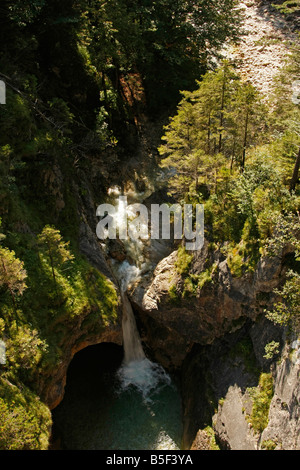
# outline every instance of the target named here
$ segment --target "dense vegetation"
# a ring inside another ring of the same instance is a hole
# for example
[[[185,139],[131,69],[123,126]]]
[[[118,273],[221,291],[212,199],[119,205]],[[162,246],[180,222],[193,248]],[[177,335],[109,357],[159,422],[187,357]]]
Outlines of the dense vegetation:
[[[177,111],[166,127],[159,151],[162,157],[161,165],[169,175],[169,188],[181,202],[203,203],[205,208],[206,234],[214,249],[221,249],[233,274],[239,277],[244,273],[254,271],[261,255],[281,256],[285,247],[290,246],[295,254],[286,285],[277,294],[282,297],[275,306],[274,314],[268,315],[278,323],[285,324],[289,323],[291,311],[294,323],[299,323],[299,190],[298,186],[300,155],[300,109],[297,100],[293,100],[293,84],[299,74],[299,49],[297,45],[275,83],[273,96],[266,101],[251,84],[241,79],[227,62],[214,71],[207,72],[198,83],[196,90],[183,92]],[[202,283],[212,279],[213,266],[199,275],[189,275],[191,255],[179,249],[179,273],[185,276],[185,289],[181,294],[195,293]],[[169,293],[174,299],[174,289]],[[276,310],[280,318],[275,315]]]
[[[89,191],[101,201],[114,175],[134,150],[139,136],[141,116],[146,115],[154,120],[162,113],[174,115],[167,127],[160,153],[165,167],[176,166],[177,172],[169,190],[182,201],[205,202],[208,232],[212,243],[224,245],[232,271],[237,275],[253,267],[266,246],[273,247],[274,230],[292,223],[293,231],[287,230],[287,236],[296,235],[294,219],[298,225],[299,192],[296,160],[300,143],[299,130],[299,106],[291,101],[287,84],[300,72],[297,51],[287,66],[287,72],[279,78],[272,108],[262,102],[255,89],[240,79],[228,62],[216,68],[219,47],[228,39],[237,39],[241,23],[235,0],[186,1],[180,0],[138,1],[116,0],[2,0],[0,7],[0,79],[6,82],[7,104],[0,107],[0,212],[1,219],[0,252],[0,337],[6,345],[6,360],[0,363],[0,449],[44,449],[48,446],[51,424],[51,414],[39,395],[62,358],[64,336],[75,324],[86,325],[97,333],[116,321],[118,300],[113,284],[87,262],[78,247],[78,234],[83,202]],[[274,306],[274,315],[284,308],[289,322],[290,304],[298,313],[299,277],[295,263],[283,291],[283,301]],[[186,264],[178,267],[188,275],[189,260],[182,254]],[[94,177],[90,177],[91,167],[99,169]],[[81,181],[90,181],[88,189]]]

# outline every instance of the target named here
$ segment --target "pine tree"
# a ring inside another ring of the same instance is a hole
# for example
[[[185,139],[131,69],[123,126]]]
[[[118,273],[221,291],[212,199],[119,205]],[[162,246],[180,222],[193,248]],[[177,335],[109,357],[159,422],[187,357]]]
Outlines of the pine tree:
[[[38,243],[42,250],[48,257],[50,262],[54,282],[56,286],[55,266],[63,264],[68,261],[69,261],[75,258],[71,253],[68,248],[70,242],[64,242],[60,233],[59,230],[47,225],[43,230],[38,236]]]
[[[162,162],[162,167],[171,169],[173,187],[179,195],[188,191],[191,184],[191,180],[193,180],[196,191],[198,187],[199,170],[201,158],[204,154],[205,140],[203,145],[198,145],[201,140],[200,135],[203,131],[199,125],[199,117],[196,108],[189,98],[193,95],[189,92],[184,92],[183,95],[184,96],[178,108],[178,112],[171,120],[168,126],[165,127],[166,132],[162,139],[165,143],[158,148],[161,155],[165,156]]]
[[[231,107],[228,112],[228,120],[232,122],[228,126],[228,131],[235,143],[235,150],[236,158],[242,171],[244,170],[246,159],[246,155],[248,148],[258,143],[259,139],[261,139],[266,125],[266,117],[267,113],[265,105],[261,100],[260,94],[251,83],[240,80],[237,84],[237,88],[232,100]]]
[[[290,163],[292,167],[291,176],[289,183],[289,187],[290,193],[294,192],[299,179],[300,159],[300,83],[299,79],[300,75],[300,46],[298,41],[291,48],[291,54],[287,57],[285,65],[281,70],[275,82],[274,90],[273,103],[274,111],[272,115],[272,122],[273,132],[277,134],[278,138],[285,139],[292,144],[292,152],[289,152],[289,160],[293,159]]]
[[[245,167],[246,152],[249,146],[254,144],[261,132],[263,126],[264,108],[254,87],[250,84],[242,82],[231,68],[228,63],[224,63],[217,71],[206,73],[195,91],[182,93],[183,98],[179,104],[177,113],[170,121],[169,125],[165,127],[165,133],[162,139],[165,143],[158,148],[159,152],[162,157],[161,167],[172,169],[171,180],[178,194],[187,192],[191,186],[192,180],[194,189],[198,190],[200,176],[216,186],[218,172],[224,164],[233,166],[233,159],[237,159],[241,169]]]

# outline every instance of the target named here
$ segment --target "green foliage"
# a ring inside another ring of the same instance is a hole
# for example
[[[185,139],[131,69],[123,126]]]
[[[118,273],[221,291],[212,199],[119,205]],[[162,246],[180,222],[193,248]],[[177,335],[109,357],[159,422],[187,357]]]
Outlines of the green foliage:
[[[16,372],[20,368],[23,374],[24,372],[37,367],[41,360],[43,355],[47,350],[47,343],[43,340],[40,339],[38,331],[27,326],[23,326],[16,329],[13,323],[10,332],[10,337],[6,343],[8,366]]]
[[[243,238],[238,245],[234,245],[228,246],[223,250],[227,255],[227,263],[233,276],[240,277],[247,272],[254,272],[257,262],[259,258],[258,248],[256,243],[252,243],[252,246],[249,247],[249,243],[247,244]]]
[[[12,376],[19,382],[19,399],[26,400],[18,405],[12,394],[2,395],[4,402],[0,405],[4,415],[0,417],[1,439],[1,448],[30,449],[47,448],[50,429],[48,418],[48,408],[44,405],[39,406],[38,397],[33,393],[40,393],[40,382],[46,380],[61,361],[64,353],[63,345],[70,328],[80,322],[82,334],[99,334],[108,326],[116,322],[118,314],[118,300],[114,285],[76,253],[70,266],[60,263],[55,266],[56,286],[53,281],[52,269],[48,253],[38,252],[35,239],[27,235],[18,238],[18,250],[23,259],[22,264],[26,267],[27,279],[27,287],[17,308],[18,324],[16,324],[14,310],[4,295],[0,300],[0,317],[1,335],[6,345],[6,364],[1,367],[1,374]],[[52,228],[50,241],[57,241],[50,249],[59,251],[55,254],[64,260],[73,254],[62,240],[60,234]],[[34,398],[25,399],[27,387]]]
[[[49,408],[41,402],[39,398],[26,387],[22,384],[17,382],[13,383],[15,379],[8,377],[0,377],[0,450],[47,450],[50,436],[52,420]]]
[[[0,288],[2,287],[8,290],[11,296],[11,297],[15,311],[16,311],[16,296],[22,295],[27,287],[26,283],[27,273],[24,267],[24,263],[15,257],[15,252],[8,249],[0,247]]]
[[[185,246],[180,246],[177,251],[177,258],[175,263],[175,267],[176,267],[178,273],[182,275],[186,274],[189,272],[189,268],[191,264],[193,258],[192,254],[188,253],[185,248]]]
[[[280,175],[269,161],[257,161],[248,165],[243,173],[233,182],[232,195],[237,202],[237,207],[239,212],[248,219],[251,225],[258,218],[258,214],[263,208],[263,204],[266,204],[265,198],[276,198],[278,191],[278,187],[280,187]]]
[[[273,341],[269,342],[271,343],[266,344],[265,349],[265,353],[264,358],[269,359],[273,359],[273,357],[279,354],[280,348],[279,350],[280,344],[280,343]]]
[[[178,106],[177,114],[170,121],[162,138],[164,142],[158,149],[162,157],[162,167],[169,169],[171,188],[180,196],[190,190],[191,183],[193,180],[193,188],[197,193],[200,179],[205,182],[214,181],[215,190],[219,183],[228,180],[224,168],[228,163],[232,169],[233,161],[243,168],[245,164],[246,150],[257,141],[262,138],[262,132],[264,125],[265,109],[261,104],[258,94],[252,85],[242,82],[229,65],[226,63],[214,72],[207,72],[198,84],[198,88],[192,92],[182,92],[183,97]]]
[[[10,14],[9,15],[12,21],[16,22],[21,27],[33,22],[41,11],[45,4],[45,0],[17,0],[14,2],[10,2],[12,3],[9,9]]]
[[[281,256],[283,250],[286,246],[290,246],[295,252],[295,258],[300,259],[300,222],[299,217],[292,212],[289,212],[285,214],[275,214],[272,219],[273,226],[273,230],[272,237],[269,237],[266,241],[264,249],[265,249],[265,254],[269,256]]]
[[[257,387],[249,388],[247,389],[252,400],[252,410],[251,414],[248,419],[252,427],[256,432],[260,433],[267,427],[268,421],[268,417],[270,405],[273,395],[273,379],[271,374],[263,373],[260,376],[259,383]]]
[[[168,293],[170,302],[174,304],[178,304],[179,303],[181,298],[181,294],[177,291],[177,286],[174,284],[173,283],[169,289]]]
[[[183,283],[179,286],[175,284],[172,284],[168,292],[170,301],[175,304],[179,304],[183,299],[193,296],[197,296],[202,288],[209,283],[213,282],[213,276],[217,268],[217,263],[211,264],[199,274],[194,274],[190,272],[190,269],[193,258],[193,255],[187,253],[184,247],[179,247],[178,252],[177,260],[175,264],[177,269],[177,273],[182,276]]]
[[[90,184],[91,196],[101,196],[116,169],[117,154],[127,156],[130,149],[136,150],[136,138],[131,130],[145,111],[155,113],[177,105],[180,90],[196,90],[183,92],[177,115],[170,121],[162,149],[166,167],[175,169],[173,193],[185,201],[204,202],[209,235],[219,246],[225,241],[230,241],[224,253],[234,273],[238,275],[255,267],[258,250],[271,235],[276,224],[270,215],[297,211],[297,191],[287,194],[286,183],[291,174],[298,144],[298,107],[293,106],[285,84],[297,77],[299,61],[295,52],[288,72],[282,75],[272,120],[271,133],[265,138],[266,113],[253,87],[241,81],[233,69],[226,64],[214,71],[206,73],[224,40],[237,37],[240,23],[236,0],[186,2],[182,0],[137,1],[89,0],[48,0],[4,0],[1,5],[0,51],[1,77],[7,83],[7,105],[0,108],[0,203],[2,224],[0,260],[0,333],[7,347],[7,363],[1,367],[0,388],[0,449],[47,449],[51,421],[49,411],[32,391],[40,392],[40,382],[49,378],[63,357],[64,341],[71,329],[80,326],[83,335],[98,334],[117,320],[118,299],[114,286],[81,256],[77,247],[79,218],[86,209],[87,193],[80,178],[94,175]],[[206,267],[200,275],[191,273],[192,255],[182,248],[178,250],[177,271],[183,278],[182,287],[171,286],[170,297],[175,301],[193,295],[213,280],[215,265]],[[295,286],[287,286],[286,295],[294,298]],[[257,144],[261,144],[262,159],[256,159]]]
[[[274,303],[272,309],[266,311],[266,317],[275,323],[284,326],[289,326],[293,331],[300,332],[300,274],[294,270],[289,269],[286,274],[286,280],[282,288],[274,289],[274,293],[278,299]],[[273,236],[268,239],[265,246],[265,253],[270,256],[282,256],[284,248],[288,246],[294,253],[295,264],[299,263],[300,257],[300,226],[299,217],[289,211],[287,214],[281,214],[274,219],[274,231]]]
[[[266,450],[275,450],[276,446],[277,448],[277,443],[272,440],[264,440],[261,445],[261,449]]]
[[[293,331],[300,332],[300,275],[292,270],[287,272],[287,279],[281,289],[274,289],[274,293],[281,299],[274,303],[272,309],[266,312],[266,317],[270,320],[277,324],[291,327]]]
[[[278,4],[273,4],[274,7],[284,14],[288,15],[293,14],[299,14],[300,12],[300,1],[298,0],[285,0],[287,1],[282,1]]]
[[[105,107],[110,119],[113,118],[115,106],[111,106],[107,100],[109,93],[117,91],[126,83],[134,106],[139,101],[130,85],[130,79],[134,74],[140,77],[143,92],[146,96],[148,110],[157,110],[174,103],[178,96],[178,90],[194,87],[194,81],[226,38],[237,38],[240,15],[235,0],[225,0],[221,2],[212,1],[209,6],[203,1],[197,4],[180,0],[173,2],[169,0],[161,0],[155,3],[121,0],[117,2],[92,0],[84,3],[81,18],[83,27],[79,34],[81,49],[85,49],[85,56],[88,60],[90,71],[92,67],[102,87]],[[121,105],[118,101],[117,108]]]
[[[54,282],[56,282],[55,270],[54,269],[55,264],[63,264],[69,261],[74,259],[74,255],[69,252],[68,248],[69,242],[64,242],[61,235],[59,231],[53,227],[45,226],[43,230],[39,236],[38,234],[38,243],[44,253],[46,253],[50,260],[51,266]]]
[[[210,441],[210,450],[220,450],[220,448],[216,442],[216,439],[214,431],[212,427],[208,426],[204,429],[204,430],[208,437]]]
[[[217,267],[217,263],[214,263],[198,275],[197,278],[196,278],[195,274],[194,276],[197,280],[197,286],[200,290],[201,289],[208,283],[211,283],[213,279],[212,280],[213,275],[215,272]]]
[[[26,287],[25,280],[27,276],[26,270],[24,268],[24,263],[15,257],[15,252],[10,250],[6,248],[0,248],[0,284],[15,294],[22,295]]]

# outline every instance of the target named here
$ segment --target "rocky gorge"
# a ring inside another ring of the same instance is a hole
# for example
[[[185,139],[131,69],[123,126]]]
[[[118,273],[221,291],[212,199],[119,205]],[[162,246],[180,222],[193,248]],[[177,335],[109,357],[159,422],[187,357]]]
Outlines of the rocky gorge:
[[[234,246],[228,242],[216,242],[212,235],[211,220],[205,221],[204,245],[197,251],[184,250],[184,240],[153,240],[129,242],[118,239],[99,240],[95,231],[99,220],[96,209],[103,202],[115,204],[117,195],[127,195],[129,203],[141,202],[151,211],[151,204],[174,203],[176,198],[170,189],[168,177],[161,169],[158,150],[170,111],[151,118],[145,114],[144,94],[137,72],[113,77],[111,89],[106,89],[104,71],[101,78],[102,94],[112,107],[106,118],[120,125],[121,144],[117,145],[112,134],[94,150],[93,135],[71,149],[63,142],[62,156],[40,154],[35,175],[36,195],[42,199],[41,213],[29,223],[16,221],[12,224],[16,233],[8,232],[9,247],[17,246],[34,274],[34,262],[39,266],[28,285],[32,289],[43,288],[40,303],[35,301],[35,293],[25,301],[24,311],[14,309],[20,317],[11,328],[18,341],[18,321],[28,321],[28,332],[35,326],[42,339],[31,347],[42,350],[32,363],[26,363],[26,352],[20,354],[25,374],[9,348],[9,368],[0,363],[0,385],[11,400],[12,390],[22,393],[22,381],[34,391],[28,400],[20,401],[30,410],[31,401],[41,403],[42,411],[37,411],[37,423],[44,422],[42,438],[36,430],[31,443],[15,444],[22,448],[62,449],[76,447],[101,449],[106,445],[127,447],[127,423],[132,423],[128,435],[153,434],[156,448],[144,441],[139,445],[149,445],[151,449],[214,450],[300,450],[300,342],[297,332],[274,323],[266,315],[278,298],[276,291],[284,285],[289,269],[296,264],[294,247],[286,242],[277,255],[268,255],[261,249],[253,265],[246,256],[250,237]],[[239,2],[244,11],[243,33],[238,43],[224,45],[222,58],[230,61],[243,79],[261,93],[262,101],[267,102],[276,77],[289,53],[298,28],[297,17],[288,21],[267,1],[258,2],[250,0]],[[49,218],[62,226],[66,237],[70,238],[79,260],[74,266],[54,265],[52,259],[36,241],[40,225],[50,207]],[[154,392],[161,401],[159,406],[145,394],[139,376],[133,395],[126,395],[129,381],[136,376],[125,356],[128,337],[134,334],[132,357],[145,365],[149,388],[164,383]],[[207,202],[211,188],[230,179],[234,156],[217,181],[217,168],[210,171],[200,197]],[[128,107],[119,114],[114,107],[118,92]],[[224,119],[222,107],[220,124],[216,131],[221,150]],[[269,196],[269,186],[265,192],[258,192],[259,208]],[[104,126],[96,132],[103,137],[107,125],[100,114],[97,119]],[[165,436],[157,431],[166,421],[169,435]],[[208,160],[212,155],[210,127],[208,133]],[[88,55],[85,56],[88,73],[93,71]],[[83,440],[78,442],[74,430],[77,425]],[[124,428],[120,443],[116,443],[114,435],[119,433]],[[87,431],[94,426],[96,434],[90,439]],[[124,406],[117,401],[125,389]],[[267,354],[266,347],[273,344],[273,354]],[[70,151],[70,161],[65,158],[65,147]],[[26,181],[31,179],[30,170],[26,170]],[[136,418],[143,432],[134,427]],[[247,124],[243,143],[246,150]],[[217,155],[217,139],[214,135],[214,147]],[[78,145],[78,154],[71,152]],[[235,120],[228,111],[229,121]],[[11,438],[9,429],[6,446]],[[72,172],[68,167],[72,157]]]
[[[179,249],[174,244],[153,242],[146,253],[153,266],[129,286],[128,293],[145,351],[168,371],[176,372],[180,378],[183,412],[182,449],[207,450],[216,448],[236,450],[252,450],[275,449],[295,450],[300,448],[299,403],[300,344],[296,336],[291,336],[287,330],[276,326],[266,318],[264,313],[274,302],[274,289],[282,284],[289,264],[289,250],[283,251],[281,257],[261,257],[254,271],[237,276],[232,271],[222,251],[222,247],[212,248],[207,238],[201,251],[192,253],[187,274],[204,278],[194,293],[185,291],[186,275],[178,270]],[[277,39],[277,31],[287,41],[294,38],[289,26],[274,10],[270,13],[270,7],[250,2],[243,4],[246,10],[245,35],[239,48],[228,51],[229,57],[234,54],[241,72],[267,96],[273,78],[279,69],[288,47]],[[92,230],[96,220],[92,213],[93,199],[91,194],[82,201],[82,222],[80,230],[80,247],[91,263],[112,281],[118,291],[118,284],[111,263],[112,259],[120,263],[127,259],[126,248],[117,241],[109,245],[105,254]],[[93,336],[89,331],[79,334],[80,326],[74,328],[74,334],[68,341],[66,359],[53,378],[44,395],[50,407],[54,408],[63,398],[68,365],[76,352],[89,345],[106,342],[122,345],[121,302],[118,324],[110,326],[99,336]],[[251,390],[260,390],[259,379],[264,374],[269,376],[272,383],[272,395],[269,399],[268,419],[264,429],[255,428],[250,420],[255,400]],[[147,121],[143,121],[144,133],[138,153],[154,153],[159,141],[159,133],[147,128]],[[279,341],[280,349],[272,360],[265,357],[265,345],[271,341]],[[160,202],[162,194],[154,192],[148,201]],[[90,219],[85,219],[88,212]]]
[[[272,291],[280,282],[286,268],[284,259],[261,259],[255,272],[235,279],[226,262],[218,252],[211,255],[214,268],[212,280],[202,287],[195,296],[174,301],[169,294],[174,281],[179,290],[184,281],[175,268],[177,251],[159,263],[148,285],[132,288],[131,300],[141,324],[144,341],[154,353],[154,357],[167,368],[179,368],[182,372],[182,387],[184,410],[184,448],[209,449],[211,437],[204,429],[208,426],[213,429],[221,448],[234,450],[243,449],[251,450],[264,448],[265,441],[273,441],[274,448],[297,449],[299,445],[298,415],[299,411],[299,345],[295,338],[286,339],[286,332],[279,329],[264,317],[264,311],[272,301]],[[269,423],[262,435],[252,431],[247,417],[251,412],[251,399],[248,394],[248,388],[258,386],[259,371],[272,373],[274,381],[274,395],[271,402]],[[201,252],[196,254],[189,272],[203,272],[203,267],[209,258],[207,242]],[[265,345],[272,340],[280,341],[282,353],[277,356],[275,363],[265,358]],[[289,370],[287,383],[283,378],[284,371]]]

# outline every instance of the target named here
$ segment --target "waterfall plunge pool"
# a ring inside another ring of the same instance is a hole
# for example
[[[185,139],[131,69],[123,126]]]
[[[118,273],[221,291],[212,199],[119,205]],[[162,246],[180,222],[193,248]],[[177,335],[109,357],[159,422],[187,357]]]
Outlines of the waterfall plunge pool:
[[[75,355],[68,369],[66,388],[64,398],[60,405],[53,410],[53,448],[59,448],[65,450],[176,450],[181,448],[182,428],[181,399],[179,389],[176,383],[176,378],[171,378],[160,365],[155,364],[146,358],[128,363],[123,364],[123,347],[110,343],[102,343],[98,345],[88,347]]]

